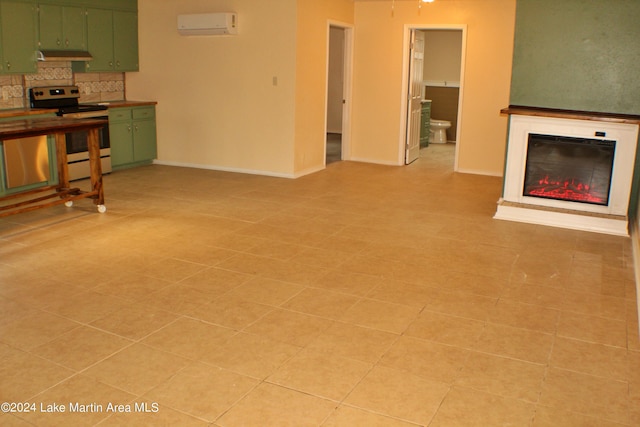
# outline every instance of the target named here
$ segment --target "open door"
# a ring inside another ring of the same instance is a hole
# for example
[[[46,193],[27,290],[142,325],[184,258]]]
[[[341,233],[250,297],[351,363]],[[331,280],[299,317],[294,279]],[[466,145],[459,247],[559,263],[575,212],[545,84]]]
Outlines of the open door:
[[[347,24],[330,22],[328,29],[327,72],[327,90],[325,124],[326,135],[325,146],[325,165],[335,161],[350,159],[351,100],[353,49],[353,28]]]
[[[337,161],[342,160],[342,147],[343,119],[345,102],[344,91],[344,74],[345,28],[334,26],[329,26],[328,70],[327,95],[326,130],[326,142],[325,165]]]
[[[424,55],[424,32],[412,28],[410,36],[410,51],[409,76],[408,113],[405,162],[407,164],[414,162],[419,156],[420,146],[420,132],[421,124],[423,71]]]

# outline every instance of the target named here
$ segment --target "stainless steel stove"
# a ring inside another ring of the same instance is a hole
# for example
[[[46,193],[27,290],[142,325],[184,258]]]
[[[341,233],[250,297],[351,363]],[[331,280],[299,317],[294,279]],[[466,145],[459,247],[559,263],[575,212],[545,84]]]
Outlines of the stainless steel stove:
[[[48,86],[29,88],[30,108],[57,109],[56,115],[64,117],[80,119],[93,118],[103,118],[108,120],[107,106],[98,104],[79,104],[80,92],[78,86]],[[71,181],[86,178],[90,176],[89,156],[87,146],[87,131],[66,133],[66,141],[68,160],[68,168]],[[112,171],[108,123],[99,131],[100,143],[100,153],[103,173],[108,173]]]

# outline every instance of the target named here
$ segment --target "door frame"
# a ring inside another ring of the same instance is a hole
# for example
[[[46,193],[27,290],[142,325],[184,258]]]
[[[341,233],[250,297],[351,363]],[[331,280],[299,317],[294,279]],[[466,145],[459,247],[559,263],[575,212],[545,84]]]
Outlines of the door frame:
[[[408,99],[410,80],[409,76],[411,30],[457,30],[462,31],[461,61],[460,80],[458,103],[458,121],[456,129],[457,138],[455,150],[454,171],[458,171],[458,162],[459,150],[462,140],[461,125],[463,121],[462,111],[464,86],[464,75],[466,56],[467,24],[461,24],[429,25],[427,24],[405,24],[403,35],[403,58],[402,81],[401,109],[398,165],[405,165],[405,155],[407,140],[407,135],[408,127],[410,122],[408,118],[409,113],[408,104]]]
[[[332,26],[344,30],[343,75],[343,99],[344,101],[342,113],[341,156],[341,160],[350,160],[351,156],[351,126],[353,82],[353,37],[354,25],[338,21],[328,20],[326,31],[326,64],[324,122],[324,153],[323,160],[325,169],[326,167],[327,128],[328,116],[327,112],[328,104],[328,99],[327,95],[329,83],[330,32]]]
[[[405,165],[409,164],[418,159],[420,151],[420,135],[422,124],[422,100],[424,91],[423,86],[424,78],[423,74],[424,68],[424,63],[425,35],[419,30],[410,30],[410,45],[408,74],[407,113],[407,131],[405,149]],[[416,88],[417,76],[419,71],[420,80]],[[416,45],[421,41],[421,46]]]

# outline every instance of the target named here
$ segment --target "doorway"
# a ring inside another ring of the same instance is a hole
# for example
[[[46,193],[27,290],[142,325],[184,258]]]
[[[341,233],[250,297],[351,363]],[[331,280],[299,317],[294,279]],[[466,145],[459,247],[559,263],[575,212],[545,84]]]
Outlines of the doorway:
[[[463,88],[466,45],[466,25],[455,25],[414,27],[405,25],[403,75],[405,80],[402,99],[403,111],[402,115],[403,119],[401,143],[404,164],[410,163],[409,152],[411,129],[416,127],[416,122],[420,120],[421,148],[428,148],[420,151],[420,155],[429,155],[429,126],[424,126],[430,119],[450,122],[451,126],[445,132],[446,137],[444,141],[453,153],[453,168],[455,172],[458,168],[459,147],[464,142],[461,135]],[[412,110],[411,101],[415,94],[414,84],[415,76],[416,57],[413,47],[416,33],[424,35],[424,53],[422,57],[423,66],[421,90],[421,100],[430,100],[429,108],[423,108],[424,114],[418,119]],[[435,138],[435,142],[442,142],[443,138]]]
[[[325,146],[325,165],[342,160],[348,160],[350,151],[349,145],[351,77],[352,27],[342,24],[330,23],[328,31],[327,74],[326,118],[325,129],[326,133]]]

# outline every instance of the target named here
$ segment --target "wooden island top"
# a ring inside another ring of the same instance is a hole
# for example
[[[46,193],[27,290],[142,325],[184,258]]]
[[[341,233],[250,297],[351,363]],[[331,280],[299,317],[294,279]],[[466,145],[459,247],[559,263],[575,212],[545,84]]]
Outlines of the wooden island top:
[[[69,208],[76,199],[91,198],[101,214],[105,212],[99,142],[98,129],[108,124],[108,119],[86,119],[55,117],[47,117],[0,122],[0,148],[5,140],[24,138],[45,135],[53,135],[55,139],[55,151],[58,174],[58,185],[52,185],[16,192],[0,198],[0,217],[31,211],[64,203]],[[87,142],[90,162],[90,171],[91,191],[85,191],[70,187],[67,160],[66,133],[84,130],[88,132]]]
[[[12,139],[51,134],[72,132],[74,131],[87,130],[105,125],[109,121],[105,119],[76,119],[60,117],[52,117],[48,118],[42,118],[24,119],[0,122],[0,141],[8,139]]]

